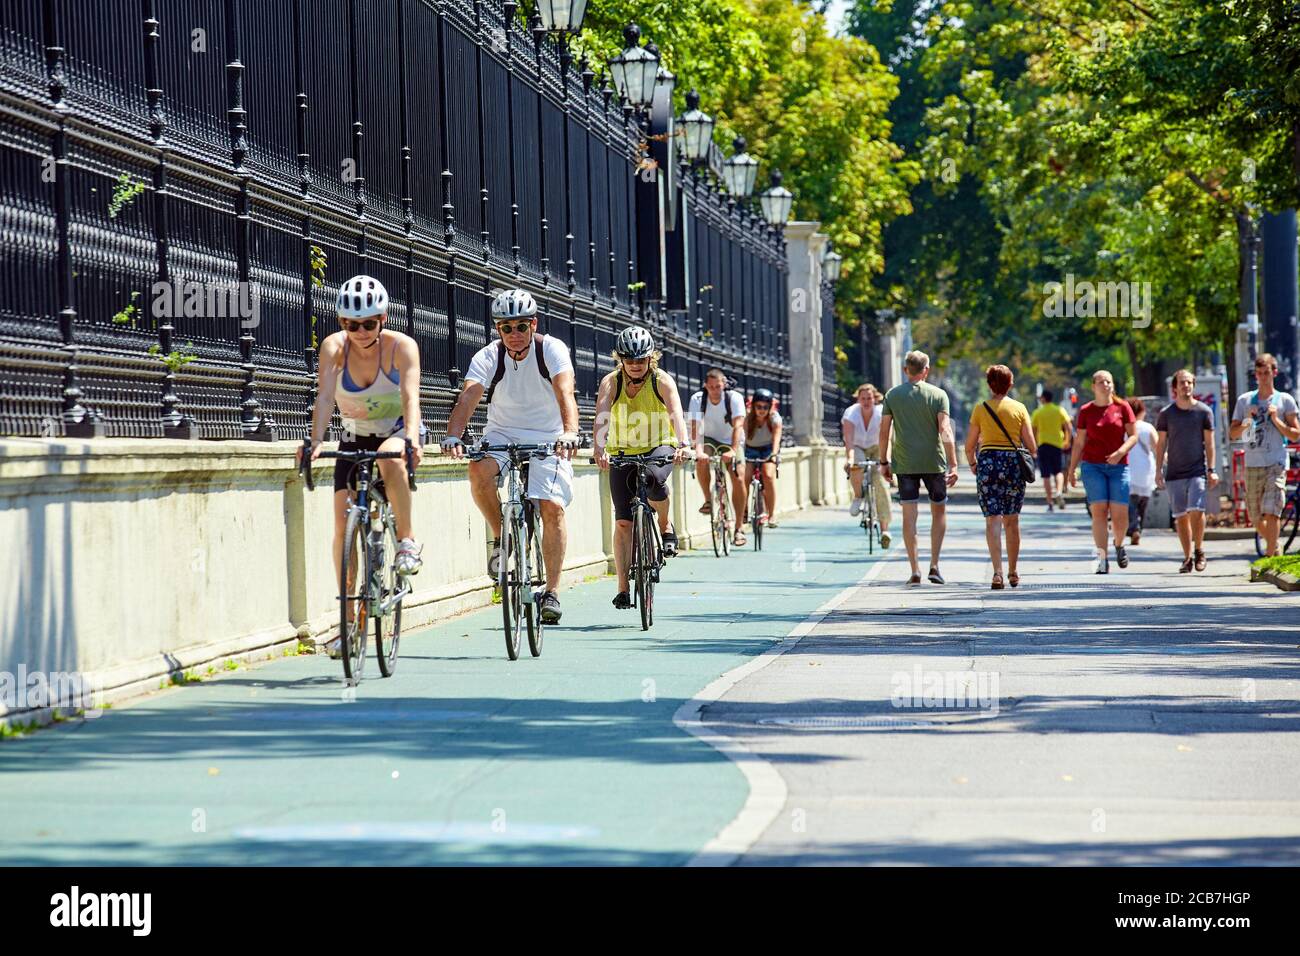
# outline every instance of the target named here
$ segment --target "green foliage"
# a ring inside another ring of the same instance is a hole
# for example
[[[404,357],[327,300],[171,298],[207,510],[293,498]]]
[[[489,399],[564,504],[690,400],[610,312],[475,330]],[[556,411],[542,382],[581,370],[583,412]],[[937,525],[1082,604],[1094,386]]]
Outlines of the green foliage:
[[[1272,571],[1276,573],[1288,573],[1295,576],[1300,577],[1300,555],[1294,554],[1262,558],[1255,561],[1252,566],[1261,570]]]
[[[109,218],[114,219],[141,194],[146,190],[146,184],[142,181],[134,180],[129,174],[124,172],[119,177],[113,192],[108,209]]]
[[[312,284],[315,289],[324,288],[325,274],[328,263],[326,252],[319,245],[311,244],[309,248],[309,264]],[[318,348],[318,341],[317,330],[318,316],[313,312],[311,318],[311,345],[313,349]]]
[[[112,316],[111,320],[114,324],[119,325],[130,324],[135,327],[138,309],[135,303],[138,299],[140,294],[137,290],[131,293],[131,299],[129,303]]]
[[[192,342],[187,342],[185,351],[174,350],[164,357],[161,353],[161,348],[157,343],[149,346],[148,353],[159,358],[173,374],[177,372],[187,364],[194,361],[199,357],[192,350]]]

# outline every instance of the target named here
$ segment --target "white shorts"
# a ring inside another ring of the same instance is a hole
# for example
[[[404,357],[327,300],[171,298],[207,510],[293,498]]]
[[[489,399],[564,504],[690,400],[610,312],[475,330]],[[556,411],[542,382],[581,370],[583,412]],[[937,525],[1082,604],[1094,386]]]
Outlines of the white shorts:
[[[861,466],[869,457],[868,452],[873,450],[878,455],[878,446],[872,446],[869,448],[865,448],[854,446],[851,450],[850,461],[853,467]]]
[[[571,462],[552,455],[544,458],[530,457],[529,462],[529,477],[527,495],[531,499],[555,502],[566,509],[572,501],[573,470]],[[512,443],[527,444],[541,443],[554,439],[539,439],[535,436],[526,437],[497,431],[486,431],[482,436],[482,440],[492,445]],[[487,456],[498,463],[498,474],[508,464],[509,456],[504,453],[488,452]]]

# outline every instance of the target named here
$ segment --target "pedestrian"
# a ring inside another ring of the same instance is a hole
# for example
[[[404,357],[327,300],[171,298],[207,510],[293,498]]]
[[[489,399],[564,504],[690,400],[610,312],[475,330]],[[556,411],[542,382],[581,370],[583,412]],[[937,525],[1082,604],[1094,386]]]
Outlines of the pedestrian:
[[[1212,410],[1194,397],[1195,377],[1188,369],[1181,369],[1172,377],[1176,400],[1162,409],[1157,418],[1156,482],[1159,487],[1168,487],[1172,514],[1184,554],[1180,572],[1203,571],[1207,565],[1203,548],[1206,492],[1219,484],[1215,468],[1214,422]]]
[[[923,352],[914,350],[905,355],[904,365],[907,381],[889,390],[883,400],[879,443],[882,454],[881,474],[889,482],[893,473],[898,475],[899,499],[903,515],[903,534],[911,570],[908,586],[920,585],[916,528],[921,484],[925,485],[930,501],[931,523],[929,580],[937,585],[945,582],[939,571],[939,558],[946,527],[947,490],[958,481],[956,451],[947,393],[926,381],[930,371],[929,357]]]
[[[1102,575],[1109,572],[1107,542],[1108,520],[1113,528],[1117,564],[1121,569],[1128,567],[1128,556],[1123,542],[1128,523],[1130,484],[1128,453],[1137,440],[1134,413],[1129,404],[1116,398],[1113,377],[1108,370],[1098,370],[1093,376],[1094,400],[1084,405],[1078,413],[1077,431],[1084,438],[1074,442],[1068,477],[1072,488],[1079,482],[1076,472],[1082,458],[1081,473],[1091,517],[1093,538],[1096,549],[1095,572]]]
[[[1063,455],[1071,440],[1072,427],[1069,415],[1062,407],[1054,402],[1054,392],[1044,388],[1039,397],[1039,406],[1034,412],[1031,419],[1032,428],[1037,445],[1038,464],[1049,511],[1065,508]]]
[[[863,507],[867,490],[864,486],[864,461],[880,461],[879,437],[882,414],[881,394],[871,383],[862,383],[856,391],[856,400],[844,413],[841,420],[842,436],[850,458],[846,465],[854,492],[854,499],[850,508],[850,514],[857,517]],[[878,467],[872,470],[871,481],[882,548],[889,548],[891,541],[889,530],[892,516],[889,489]]]
[[[1013,588],[1019,585],[1017,566],[1021,541],[1019,519],[1026,488],[1018,447],[1022,446],[1032,455],[1037,455],[1038,451],[1029,413],[1023,404],[1007,396],[1015,377],[1006,365],[992,365],[986,371],[986,378],[992,397],[976,406],[972,414],[965,446],[966,457],[972,471],[976,475],[979,501],[986,523],[986,540],[993,568],[991,590],[1004,589],[1002,566],[1002,538],[1005,531],[1008,572],[1006,582]]]
[[[1246,504],[1251,520],[1264,542],[1267,556],[1278,555],[1279,522],[1286,498],[1286,477],[1288,461],[1287,441],[1300,441],[1300,424],[1297,420],[1297,403],[1291,395],[1274,388],[1278,365],[1270,353],[1259,353],[1253,365],[1258,388],[1237,397],[1229,432],[1231,440],[1245,442]]]
[[[1147,507],[1156,485],[1156,463],[1155,454],[1157,439],[1156,427],[1146,421],[1146,408],[1141,398],[1132,397],[1127,400],[1135,415],[1135,424],[1138,440],[1129,455],[1130,475],[1129,519],[1127,532],[1132,546],[1139,544]]]

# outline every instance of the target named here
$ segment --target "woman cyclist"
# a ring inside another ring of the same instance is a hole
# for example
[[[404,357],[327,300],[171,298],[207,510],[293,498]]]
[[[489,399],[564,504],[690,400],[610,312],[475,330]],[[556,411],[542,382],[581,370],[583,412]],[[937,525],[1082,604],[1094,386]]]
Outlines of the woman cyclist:
[[[764,514],[761,520],[769,527],[777,527],[774,520],[776,497],[776,469],[773,455],[779,449],[782,429],[782,417],[773,407],[774,395],[770,389],[760,388],[753,393],[744,422],[745,446],[745,476],[744,481],[746,488],[752,482],[756,468],[762,468],[763,478]],[[743,546],[746,538],[738,525],[734,539],[735,546]],[[741,525],[749,521],[747,512],[742,519]]]
[[[595,460],[600,468],[610,470],[609,482],[615,515],[614,550],[619,589],[612,603],[619,609],[631,608],[628,574],[631,561],[632,527],[632,503],[637,481],[637,468],[632,465],[610,465],[610,454],[641,455],[672,455],[674,464],[688,458],[687,434],[677,387],[672,377],[658,368],[660,355],[649,332],[640,326],[630,326],[618,334],[613,355],[618,367],[603,378],[598,391],[593,439]],[[657,515],[666,557],[677,554],[677,536],[670,526],[668,481],[673,464],[652,466],[649,471],[649,500]]]
[[[319,365],[319,395],[314,407],[311,438],[313,462],[318,458],[324,434],[337,403],[344,428],[339,451],[365,450],[402,453],[408,434],[421,436],[412,443],[415,467],[423,460],[421,411],[419,403],[420,363],[417,342],[406,334],[385,329],[389,300],[384,286],[371,276],[357,275],[343,283],[337,295],[336,308],[342,330],[329,335],[321,342]],[[422,563],[412,528],[411,499],[404,459],[380,459],[377,464],[396,521],[399,549],[394,563],[399,574],[417,574]],[[347,513],[356,484],[353,464],[337,461],[334,474],[335,533],[333,550],[336,580],[340,574]],[[341,657],[341,639],[337,636],[325,646],[331,657]]]

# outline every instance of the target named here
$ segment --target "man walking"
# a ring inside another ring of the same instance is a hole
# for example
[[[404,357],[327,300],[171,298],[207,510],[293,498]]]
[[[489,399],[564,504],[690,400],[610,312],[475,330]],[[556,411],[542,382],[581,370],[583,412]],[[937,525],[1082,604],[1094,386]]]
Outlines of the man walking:
[[[1279,519],[1286,501],[1287,441],[1300,441],[1300,424],[1297,420],[1297,403],[1291,395],[1274,389],[1274,381],[1277,374],[1277,362],[1271,354],[1261,353],[1255,358],[1254,369],[1258,388],[1238,396],[1229,431],[1231,440],[1245,440],[1246,488],[1246,503],[1251,520],[1263,539],[1268,557],[1278,555]]]
[[[879,443],[882,461],[881,474],[887,482],[896,472],[903,515],[903,535],[911,570],[908,586],[920,585],[917,538],[916,534],[920,487],[924,483],[930,499],[931,519],[929,580],[937,585],[945,583],[938,568],[941,547],[946,530],[946,491],[958,481],[956,450],[947,393],[926,381],[930,368],[928,356],[919,350],[906,354],[904,365],[908,381],[888,390],[883,401]]]
[[[1203,571],[1207,565],[1203,549],[1206,491],[1217,486],[1219,479],[1215,469],[1214,423],[1211,408],[1194,398],[1195,378],[1188,369],[1180,369],[1173,377],[1175,401],[1161,410],[1157,418],[1156,479],[1159,486],[1168,488],[1172,513],[1184,554],[1180,572]]]
[[[1069,415],[1061,406],[1054,403],[1054,393],[1050,390],[1044,389],[1039,397],[1039,406],[1031,416],[1031,424],[1038,447],[1038,463],[1049,511],[1065,508],[1063,450],[1071,443],[1072,427]]]

